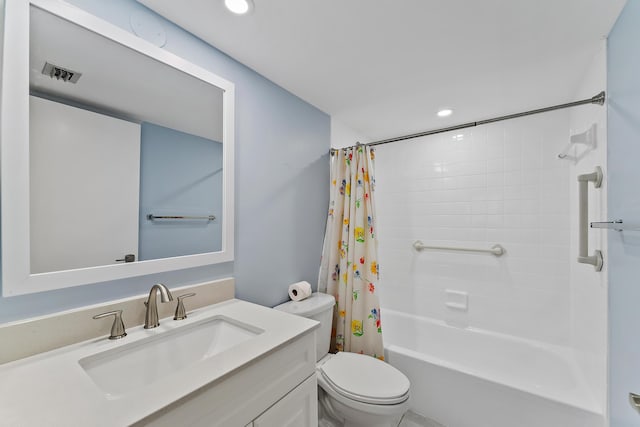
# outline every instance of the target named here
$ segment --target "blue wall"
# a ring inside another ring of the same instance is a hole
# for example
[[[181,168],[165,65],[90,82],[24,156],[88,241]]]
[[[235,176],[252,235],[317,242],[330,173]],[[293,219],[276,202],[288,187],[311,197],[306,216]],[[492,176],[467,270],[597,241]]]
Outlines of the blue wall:
[[[138,260],[146,260],[217,251],[221,251],[222,227],[222,144],[217,142],[149,123],[142,123],[141,131],[139,247]],[[148,220],[146,214],[198,216],[213,215],[217,218],[213,221],[197,220]]]
[[[608,43],[608,186],[608,214],[610,219],[622,219],[636,224],[640,222],[640,116],[640,0],[631,0],[627,4],[609,36]],[[640,233],[632,231],[616,232],[610,230],[608,247],[609,295],[609,348],[610,418],[612,427],[640,426],[640,415],[629,405],[628,392],[640,393],[640,339],[637,334],[640,323]]]
[[[330,117],[197,38],[163,19],[167,38],[166,49],[235,83],[236,87],[235,237],[235,262],[115,281],[30,295],[0,299],[0,322],[25,318],[146,292],[152,284],[161,281],[170,286],[200,282],[211,279],[232,276],[236,278],[236,293],[239,298],[267,305],[274,305],[287,299],[287,284],[300,280],[317,281],[328,198],[328,152],[330,145]],[[133,0],[71,0],[74,4],[129,31],[130,14],[137,10],[157,16]]]

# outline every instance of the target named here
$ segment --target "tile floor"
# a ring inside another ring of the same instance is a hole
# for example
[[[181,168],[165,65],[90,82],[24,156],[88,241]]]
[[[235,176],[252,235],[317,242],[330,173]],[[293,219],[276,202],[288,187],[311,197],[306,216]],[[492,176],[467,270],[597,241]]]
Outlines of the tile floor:
[[[435,421],[415,413],[411,411],[407,411],[409,412],[405,413],[398,427],[447,427]]]

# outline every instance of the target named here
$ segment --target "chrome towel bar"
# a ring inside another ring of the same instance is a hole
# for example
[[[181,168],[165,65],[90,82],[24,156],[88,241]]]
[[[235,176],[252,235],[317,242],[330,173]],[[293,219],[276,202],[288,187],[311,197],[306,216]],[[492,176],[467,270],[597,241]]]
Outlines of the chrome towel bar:
[[[490,253],[498,257],[503,255],[507,251],[499,244],[494,244],[491,248],[487,249],[468,248],[460,247],[436,246],[424,245],[422,241],[418,240],[413,243],[414,250],[421,251],[425,249],[443,250],[452,251],[472,252],[481,253]]]
[[[215,215],[201,216],[194,216],[172,215],[158,215],[148,214],[147,217],[148,220],[187,220],[203,220],[212,221],[216,219]]]
[[[611,229],[617,231],[623,231],[627,230],[634,231],[640,231],[640,226],[632,224],[626,224],[621,218],[616,220],[601,222],[590,222],[590,228]]]

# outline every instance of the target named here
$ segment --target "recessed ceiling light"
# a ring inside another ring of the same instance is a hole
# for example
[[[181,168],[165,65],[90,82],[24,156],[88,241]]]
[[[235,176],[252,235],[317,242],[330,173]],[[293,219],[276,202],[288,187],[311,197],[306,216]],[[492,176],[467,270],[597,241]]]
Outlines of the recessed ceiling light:
[[[450,116],[453,112],[453,110],[449,109],[442,109],[437,112],[438,117],[445,117]]]
[[[254,6],[252,0],[224,0],[225,5],[229,11],[235,14],[240,15],[246,14],[252,11]]]

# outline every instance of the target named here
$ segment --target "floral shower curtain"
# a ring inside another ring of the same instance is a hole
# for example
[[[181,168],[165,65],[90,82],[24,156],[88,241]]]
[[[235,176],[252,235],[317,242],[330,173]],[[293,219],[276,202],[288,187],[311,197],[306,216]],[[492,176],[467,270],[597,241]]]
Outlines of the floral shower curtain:
[[[384,359],[379,301],[376,291],[379,274],[375,221],[374,196],[374,150],[366,146],[357,147],[333,151],[331,159],[331,182],[330,203],[321,264],[318,290],[334,296],[336,301],[332,331],[332,349],[365,354]]]

